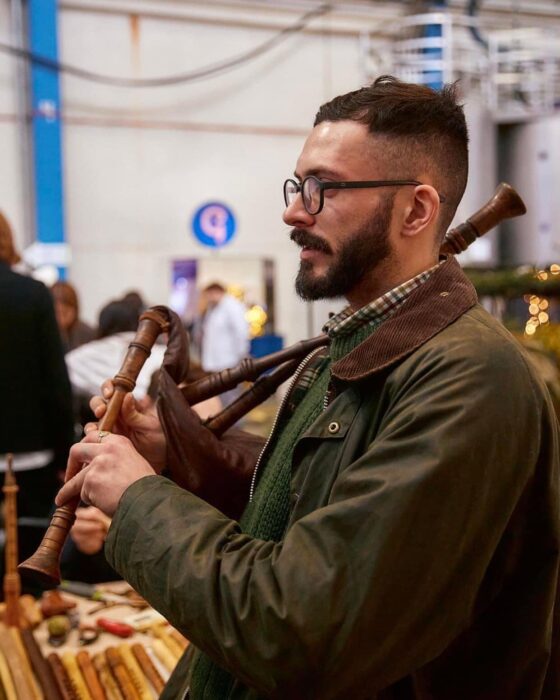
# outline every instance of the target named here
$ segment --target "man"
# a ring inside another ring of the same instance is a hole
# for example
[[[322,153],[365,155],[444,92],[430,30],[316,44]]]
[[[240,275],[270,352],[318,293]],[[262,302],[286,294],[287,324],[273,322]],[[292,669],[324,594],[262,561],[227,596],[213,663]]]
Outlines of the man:
[[[3,404],[0,423],[0,469],[5,471],[6,453],[14,453],[14,466],[18,483],[18,514],[20,518],[47,518],[52,507],[52,501],[61,483],[58,476],[64,469],[73,437],[72,397],[52,300],[48,290],[41,282],[17,273],[11,268],[21,260],[14,246],[12,232],[7,220],[0,212],[0,392]],[[42,530],[28,522],[18,528],[20,561],[30,556],[40,541]]]
[[[463,113],[451,87],[439,93],[384,76],[369,87],[338,97],[321,108],[297,163],[294,178],[285,184],[285,220],[302,252],[296,288],[307,300],[344,294],[351,306],[326,324],[331,340],[328,356],[320,352],[308,359],[287,399],[275,431],[255,466],[250,501],[239,524],[201,499],[158,476],[125,437],[91,431],[69,458],[69,482],[58,495],[59,504],[77,494],[114,516],[106,550],[114,567],[201,650],[180,663],[163,698],[183,698],[189,685],[191,698],[348,698],[466,700],[560,697],[555,605],[558,583],[558,430],[549,397],[511,336],[477,304],[475,292],[453,257],[438,261],[439,246],[465,188],[467,173],[467,132]],[[190,421],[192,441],[184,440],[187,467],[203,479],[201,460],[192,445],[205,441],[210,478],[221,476],[219,446]],[[155,456],[156,425],[142,435],[142,422],[129,399],[124,410],[135,443],[157,469],[167,463],[163,446]]]
[[[205,304],[205,310],[202,320],[202,343],[201,362],[203,370],[209,372],[218,371],[235,366],[249,353],[249,326],[245,317],[246,309],[242,303],[226,292],[225,286],[215,281],[203,289],[203,297]]]

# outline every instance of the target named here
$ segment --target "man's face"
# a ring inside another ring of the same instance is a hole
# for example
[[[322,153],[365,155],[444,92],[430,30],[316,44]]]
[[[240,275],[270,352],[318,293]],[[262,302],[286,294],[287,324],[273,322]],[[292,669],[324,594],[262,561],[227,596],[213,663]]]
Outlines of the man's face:
[[[300,195],[284,212],[284,221],[293,227],[291,238],[302,248],[300,268],[296,280],[296,291],[303,299],[310,300],[352,295],[353,291],[391,260],[392,250],[389,239],[394,191],[389,190],[357,189],[353,190],[324,190],[324,207],[319,214],[311,215],[306,212]],[[297,164],[295,174],[300,181],[310,174],[324,181],[343,181],[385,179],[386,175],[375,156],[375,142],[364,125],[351,121],[323,122],[315,127],[306,142]]]

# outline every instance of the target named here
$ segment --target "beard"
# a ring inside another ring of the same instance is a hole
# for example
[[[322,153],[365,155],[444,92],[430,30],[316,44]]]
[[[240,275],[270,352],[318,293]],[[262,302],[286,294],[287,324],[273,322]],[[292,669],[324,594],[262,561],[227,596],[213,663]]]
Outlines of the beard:
[[[389,197],[380,204],[374,219],[363,226],[347,239],[327,271],[320,277],[314,275],[312,262],[306,260],[302,260],[295,282],[296,293],[304,300],[309,301],[346,296],[352,289],[390,257],[392,252],[389,240],[389,233],[394,197]],[[328,255],[333,255],[330,245],[321,238],[302,229],[293,229],[289,237],[299,246],[314,249]]]

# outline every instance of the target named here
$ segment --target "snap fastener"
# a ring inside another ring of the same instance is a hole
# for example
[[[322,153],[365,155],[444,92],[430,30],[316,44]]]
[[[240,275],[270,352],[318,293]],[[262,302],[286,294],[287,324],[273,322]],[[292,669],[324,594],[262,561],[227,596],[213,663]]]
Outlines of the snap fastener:
[[[441,292],[440,295],[441,297],[445,297],[449,295],[449,292]]]
[[[336,421],[334,421],[329,424],[328,429],[329,433],[334,434],[336,434],[340,429],[340,424]]]

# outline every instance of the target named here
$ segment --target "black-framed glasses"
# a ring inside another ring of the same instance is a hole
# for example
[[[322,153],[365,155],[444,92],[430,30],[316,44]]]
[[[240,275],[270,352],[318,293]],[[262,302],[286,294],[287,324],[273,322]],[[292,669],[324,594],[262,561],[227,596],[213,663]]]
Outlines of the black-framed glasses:
[[[394,186],[406,186],[410,185],[417,186],[424,183],[414,180],[386,180],[366,181],[324,182],[313,176],[308,176],[300,183],[292,179],[287,179],[284,183],[283,190],[286,207],[292,203],[301,191],[305,210],[311,215],[316,215],[321,212],[324,205],[324,190],[331,189],[343,189],[376,188]],[[445,202],[445,196],[438,194],[441,203]]]

